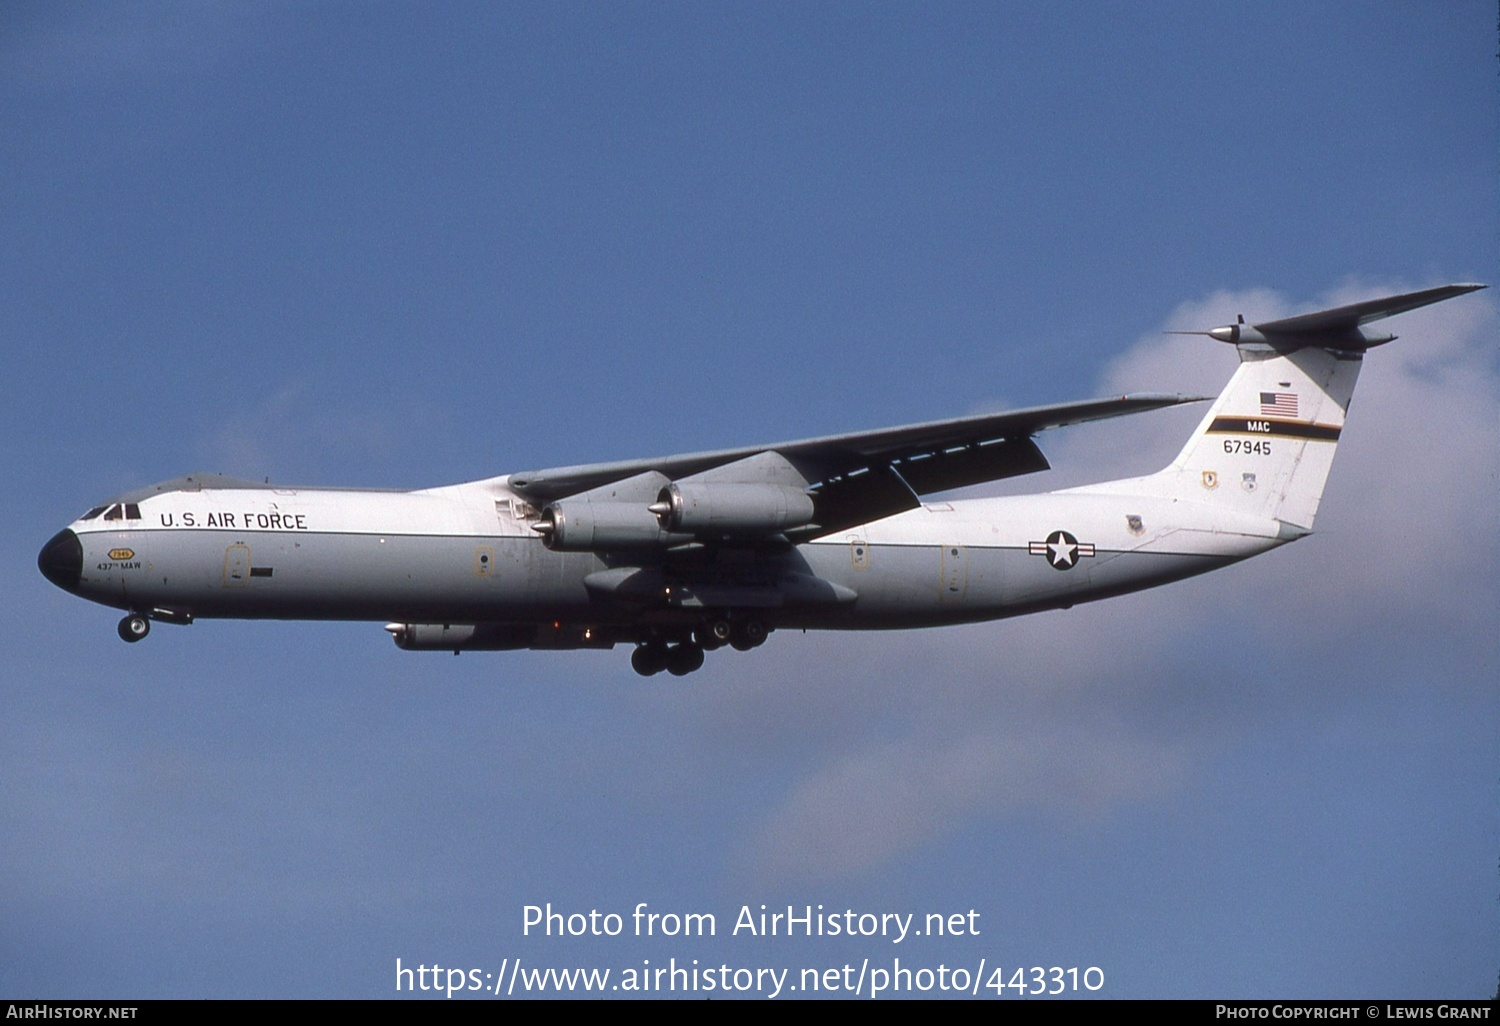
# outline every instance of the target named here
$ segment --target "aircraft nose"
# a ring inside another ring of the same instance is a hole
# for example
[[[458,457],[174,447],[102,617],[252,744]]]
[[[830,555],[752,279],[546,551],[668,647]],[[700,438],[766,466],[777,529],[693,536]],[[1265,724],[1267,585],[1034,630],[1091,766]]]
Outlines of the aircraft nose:
[[[82,570],[83,552],[79,537],[70,529],[63,529],[45,544],[38,557],[38,567],[43,576],[55,585],[73,593],[78,589]]]

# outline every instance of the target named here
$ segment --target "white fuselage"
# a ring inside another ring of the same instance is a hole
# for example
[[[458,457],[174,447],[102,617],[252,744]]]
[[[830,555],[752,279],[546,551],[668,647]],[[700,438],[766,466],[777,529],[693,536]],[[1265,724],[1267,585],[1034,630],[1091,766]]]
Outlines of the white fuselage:
[[[930,503],[913,510],[798,545],[753,555],[698,546],[624,588],[617,579],[630,576],[629,555],[550,551],[531,527],[535,510],[501,478],[416,492],[235,487],[164,491],[133,504],[137,518],[80,520],[70,526],[84,549],[77,593],[107,606],[191,617],[364,619],[440,623],[564,621],[595,626],[688,620],[716,608],[756,608],[772,627],[898,628],[991,619],[1106,597],[1187,577],[1257,554],[1292,538],[1278,521],[1179,499],[1088,491]]]

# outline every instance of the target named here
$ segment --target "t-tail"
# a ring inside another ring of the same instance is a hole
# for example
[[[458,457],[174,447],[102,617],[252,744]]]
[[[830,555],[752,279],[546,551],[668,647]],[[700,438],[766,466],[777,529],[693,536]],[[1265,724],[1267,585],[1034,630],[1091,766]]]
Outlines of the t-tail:
[[[1486,287],[1478,284],[1454,284],[1253,325],[1240,323],[1195,333],[1236,345],[1242,363],[1173,463],[1155,475],[1083,488],[1075,491],[1150,495],[1209,504],[1244,514],[1275,519],[1285,525],[1289,537],[1299,536],[1312,528],[1365,352],[1396,337],[1363,329],[1367,323]]]

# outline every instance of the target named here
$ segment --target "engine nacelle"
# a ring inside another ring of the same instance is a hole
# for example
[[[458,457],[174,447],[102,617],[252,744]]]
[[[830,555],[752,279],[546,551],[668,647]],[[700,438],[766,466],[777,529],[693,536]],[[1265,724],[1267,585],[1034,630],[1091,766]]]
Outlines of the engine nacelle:
[[[605,551],[658,548],[691,539],[687,537],[675,537],[666,531],[643,501],[593,501],[575,498],[551,503],[543,509],[540,519],[531,528],[542,536],[545,547],[555,551]]]
[[[811,523],[814,517],[813,501],[804,490],[791,486],[762,483],[753,484],[685,481],[673,483],[662,489],[650,510],[656,514],[663,529],[697,535],[760,535],[777,533]]]

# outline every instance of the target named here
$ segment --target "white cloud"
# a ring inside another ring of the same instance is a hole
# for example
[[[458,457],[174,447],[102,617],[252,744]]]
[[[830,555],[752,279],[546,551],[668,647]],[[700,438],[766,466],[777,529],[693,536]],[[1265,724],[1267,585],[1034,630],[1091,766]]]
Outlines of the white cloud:
[[[835,761],[801,782],[763,828],[754,872],[774,877],[835,878],[876,868],[888,859],[944,836],[962,821],[1036,809],[1087,819],[1109,806],[1176,786],[1188,756],[1167,743],[1041,710],[969,724],[949,738],[928,730],[894,742],[873,745]]]

